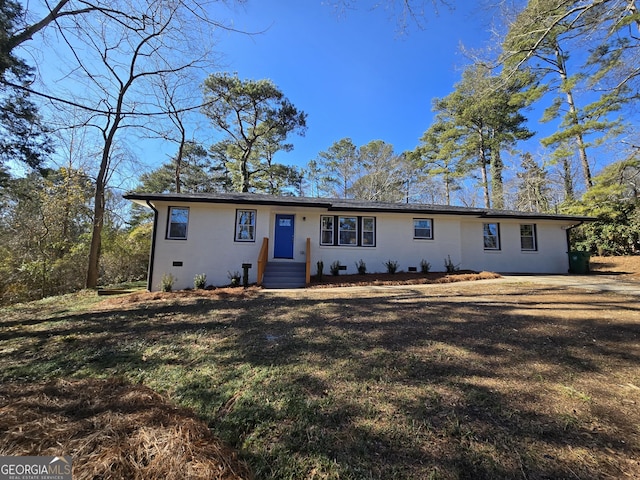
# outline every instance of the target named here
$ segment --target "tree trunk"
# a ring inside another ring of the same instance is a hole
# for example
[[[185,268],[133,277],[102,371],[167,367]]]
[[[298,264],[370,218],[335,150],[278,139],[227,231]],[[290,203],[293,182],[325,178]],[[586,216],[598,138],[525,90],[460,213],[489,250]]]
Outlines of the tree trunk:
[[[482,183],[483,193],[484,202],[485,208],[491,208],[491,205],[489,191],[489,186],[487,170],[487,165],[486,156],[485,152],[484,147],[481,147],[479,152],[480,156],[480,166]]]
[[[504,209],[504,198],[503,177],[502,175],[504,166],[501,158],[499,149],[494,147],[492,151],[491,170],[491,183],[492,187],[491,192],[492,196],[493,208],[500,209]]]
[[[581,164],[585,186],[588,190],[593,184],[586,149],[582,132],[578,129],[575,138]],[[571,126],[579,127],[581,126],[573,94],[571,89],[567,88],[565,93],[569,110],[569,117]],[[556,62],[563,85],[567,85],[568,77],[564,56],[560,48],[559,44],[556,43],[555,47]]]
[[[175,175],[175,179],[176,193],[181,194],[181,175],[182,159],[184,150],[185,138],[184,140],[184,133],[181,140],[176,158]]]
[[[445,192],[446,205],[451,205],[450,201],[451,183],[452,183],[450,178],[449,175],[445,174],[444,176]]]
[[[104,200],[104,184],[96,182],[96,190],[94,200],[94,217],[89,255],[89,262],[86,283],[86,288],[96,288],[98,283],[99,275],[99,264],[101,245],[101,234],[103,226],[105,209]]]
[[[101,235],[104,223],[105,205],[105,196],[106,180],[109,167],[110,154],[115,135],[123,116],[117,115],[112,125],[108,128],[102,155],[101,163],[96,180],[94,203],[94,216],[89,255],[89,260],[86,283],[86,288],[96,288],[98,283],[99,275],[99,264],[101,249]],[[119,111],[121,111],[124,93],[121,93],[118,104]]]
[[[571,166],[568,158],[564,157],[562,160],[563,170],[563,178],[565,194],[565,200],[573,200],[574,198],[573,182],[571,172]]]
[[[582,133],[578,131],[575,136],[577,146],[584,179],[586,189],[590,189],[593,185],[592,178],[585,145]],[[567,102],[569,106],[569,110],[572,123],[576,126],[579,126],[580,122],[579,121],[575,104],[571,90],[568,90],[566,94],[567,98]]]

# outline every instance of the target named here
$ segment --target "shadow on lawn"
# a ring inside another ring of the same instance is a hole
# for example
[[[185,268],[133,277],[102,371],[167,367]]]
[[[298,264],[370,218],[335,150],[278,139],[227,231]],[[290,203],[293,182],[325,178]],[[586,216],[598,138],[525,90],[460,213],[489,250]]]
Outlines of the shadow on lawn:
[[[602,478],[640,472],[638,440],[633,426],[639,419],[635,406],[616,403],[604,407],[601,402],[615,402],[618,394],[608,390],[607,378],[614,372],[631,371],[638,379],[640,309],[615,297],[572,292],[570,303],[557,301],[558,290],[542,290],[523,303],[515,296],[453,298],[425,297],[423,292],[407,288],[386,296],[366,298],[295,299],[257,294],[241,299],[190,299],[170,304],[152,302],[81,314],[59,313],[57,318],[21,320],[7,319],[0,334],[4,355],[3,379],[38,379],[51,377],[121,375],[162,390],[206,419],[215,432],[243,451],[259,478],[544,478]]]

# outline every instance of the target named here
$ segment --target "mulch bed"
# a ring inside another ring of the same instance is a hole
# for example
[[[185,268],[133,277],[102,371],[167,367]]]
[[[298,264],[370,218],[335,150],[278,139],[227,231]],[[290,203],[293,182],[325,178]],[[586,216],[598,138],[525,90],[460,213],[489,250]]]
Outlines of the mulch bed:
[[[310,288],[319,288],[353,286],[363,286],[372,285],[376,286],[399,285],[437,284],[500,278],[500,275],[492,272],[477,272],[466,270],[452,273],[438,272],[433,272],[425,274],[420,273],[402,272],[393,274],[383,273],[376,273],[361,275],[356,274],[332,276],[324,276],[320,279],[312,276]]]

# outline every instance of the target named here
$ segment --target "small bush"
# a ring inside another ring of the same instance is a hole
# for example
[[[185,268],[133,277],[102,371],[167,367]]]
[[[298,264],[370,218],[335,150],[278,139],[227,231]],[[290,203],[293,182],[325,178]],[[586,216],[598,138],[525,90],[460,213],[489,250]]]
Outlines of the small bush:
[[[161,291],[166,292],[171,292],[176,279],[171,273],[168,274],[164,273],[161,279]]]
[[[337,276],[339,275],[340,269],[341,266],[340,261],[334,261],[330,266],[330,271],[332,275]]]
[[[366,264],[361,258],[358,263],[357,261],[355,264],[357,268],[358,274],[362,275],[366,274],[367,270]]]
[[[197,289],[204,289],[206,286],[206,278],[207,278],[206,274],[202,273],[203,274],[196,274],[194,278],[194,288]]]
[[[425,274],[430,272],[431,268],[431,264],[427,261],[424,259],[422,259],[420,263],[420,267],[421,273]]]
[[[391,274],[395,274],[397,272],[398,266],[398,262],[396,261],[389,260],[383,264],[386,266],[387,272],[387,273]]]
[[[229,271],[228,272],[228,278],[230,279],[231,285],[232,286],[239,286],[240,284],[241,279],[241,275],[239,271],[234,271],[233,273]]]
[[[321,260],[317,262],[317,276],[319,280],[322,279],[323,275],[324,262]]]
[[[458,271],[459,269],[459,265],[455,265],[452,261],[449,255],[448,254],[447,258],[444,263],[446,272],[449,273],[454,273]]]

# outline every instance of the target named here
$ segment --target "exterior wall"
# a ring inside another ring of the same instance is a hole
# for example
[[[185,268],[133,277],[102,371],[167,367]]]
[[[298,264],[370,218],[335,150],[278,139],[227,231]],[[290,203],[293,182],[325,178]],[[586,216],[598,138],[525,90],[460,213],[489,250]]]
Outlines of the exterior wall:
[[[312,241],[312,274],[316,274],[316,262],[321,259],[324,264],[324,275],[330,274],[329,267],[334,261],[338,261],[348,269],[342,273],[348,274],[357,273],[356,262],[362,259],[366,264],[369,273],[387,272],[385,262],[390,260],[398,262],[398,271],[408,271],[409,267],[414,267],[420,272],[420,261],[424,260],[430,263],[432,271],[444,271],[444,260],[450,255],[452,261],[459,263],[461,256],[460,233],[460,221],[450,217],[404,214],[377,213],[327,212],[323,215],[352,216],[356,215],[376,217],[376,247],[354,246],[319,246],[321,213],[314,214],[311,222],[315,227],[310,237]],[[433,218],[433,240],[414,239],[413,218]]]
[[[461,268],[479,271],[489,271],[505,273],[567,273],[569,266],[566,238],[566,232],[561,221],[552,221],[507,219],[466,219],[462,224],[461,231],[463,254],[461,264]],[[498,223],[500,227],[500,250],[485,250],[483,240],[483,223]],[[521,251],[520,234],[520,224],[536,224],[537,251]]]
[[[230,284],[228,272],[242,272],[242,263],[251,263],[249,283],[257,282],[257,260],[264,236],[269,238],[269,260],[273,260],[274,244],[275,214],[295,214],[294,233],[294,259],[278,259],[278,261],[304,262],[306,258],[306,239],[311,238],[311,274],[317,274],[316,263],[321,260],[324,264],[324,274],[329,276],[331,263],[338,261],[347,268],[340,273],[357,273],[356,262],[362,259],[371,273],[386,271],[385,261],[398,261],[398,269],[403,272],[414,266],[419,272],[421,260],[429,261],[432,271],[443,271],[445,259],[449,258],[462,269],[482,271],[533,273],[567,273],[568,261],[565,232],[560,221],[503,219],[489,220],[465,216],[370,212],[366,213],[327,211],[323,208],[179,202],[155,202],[158,212],[152,290],[160,289],[162,276],[169,273],[175,277],[174,289],[192,288],[195,275],[203,273],[207,274],[207,284],[221,286]],[[376,247],[356,246],[320,246],[321,215],[350,216],[372,216],[376,218]],[[169,206],[189,208],[187,240],[166,239]],[[254,242],[234,242],[236,214],[237,208],[256,211],[256,233]],[[497,251],[486,251],[483,246],[483,226],[485,222],[500,223],[501,248]],[[528,252],[520,250],[520,228],[521,223],[536,223],[538,251]],[[414,239],[413,218],[432,218],[433,240]]]
[[[229,272],[242,272],[242,263],[247,262],[253,264],[250,274],[250,282],[256,282],[257,259],[263,237],[270,236],[269,207],[251,206],[245,208],[257,210],[256,223],[256,242],[234,242],[236,206],[199,203],[186,203],[175,202],[156,205],[158,216],[152,290],[159,290],[163,274],[172,274],[176,279],[174,289],[193,288],[194,276],[203,273],[207,274],[207,284],[218,286],[230,284]],[[187,240],[166,239],[169,206],[189,208]],[[182,266],[174,266],[174,262],[182,262]]]

